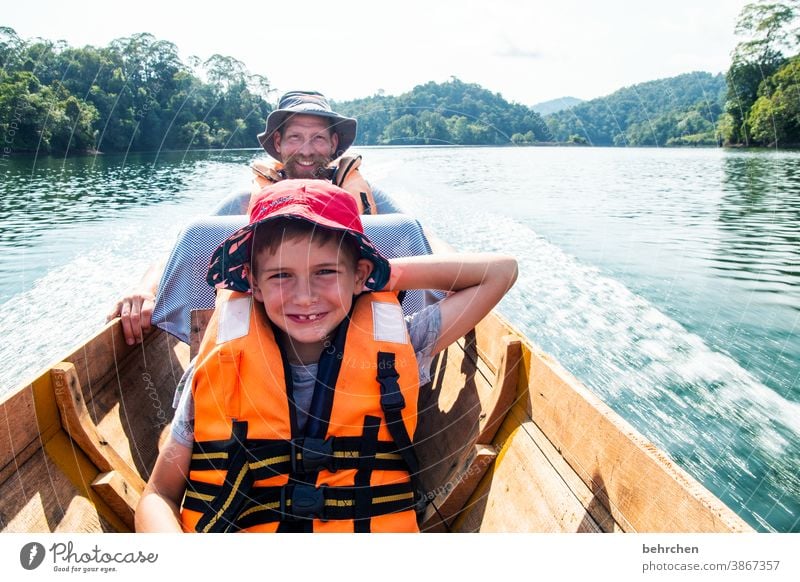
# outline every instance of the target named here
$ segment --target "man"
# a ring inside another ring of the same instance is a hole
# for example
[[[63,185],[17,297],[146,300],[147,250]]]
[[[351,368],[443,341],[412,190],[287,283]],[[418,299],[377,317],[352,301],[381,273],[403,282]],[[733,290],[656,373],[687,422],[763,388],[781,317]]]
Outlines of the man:
[[[248,194],[238,194],[225,200],[217,209],[216,214],[245,214],[251,195],[260,191],[263,187],[287,178],[295,179],[314,178],[328,180],[348,191],[355,197],[361,214],[389,213],[400,211],[390,198],[367,183],[358,171],[361,161],[361,156],[344,156],[346,152],[355,140],[357,128],[357,121],[334,112],[323,95],[317,92],[291,91],[281,97],[278,108],[269,115],[265,130],[257,136],[260,143],[273,160],[257,160],[250,166],[254,173],[253,190]]]
[[[277,109],[268,116],[265,131],[257,136],[260,143],[275,162],[256,161],[251,167],[254,173],[253,191],[235,194],[225,199],[213,213],[218,215],[245,214],[252,194],[269,184],[287,178],[313,178],[329,180],[351,193],[355,198],[361,212],[367,214],[400,212],[390,198],[378,190],[371,188],[359,173],[360,157],[342,157],[355,140],[357,129],[357,121],[334,112],[323,94],[312,91],[292,91],[282,95]],[[134,288],[113,307],[107,318],[121,317],[125,339],[129,345],[142,342],[144,333],[149,332],[159,283],[166,264],[163,260],[149,268]]]

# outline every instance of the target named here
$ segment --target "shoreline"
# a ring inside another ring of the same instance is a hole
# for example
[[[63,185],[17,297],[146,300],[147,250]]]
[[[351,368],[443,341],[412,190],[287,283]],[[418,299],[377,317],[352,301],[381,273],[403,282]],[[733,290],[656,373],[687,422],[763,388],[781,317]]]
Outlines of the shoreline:
[[[444,149],[467,148],[511,148],[526,147],[561,148],[643,149],[668,149],[672,150],[683,149],[717,149],[735,151],[760,152],[767,151],[795,151],[800,150],[800,144],[793,144],[782,146],[762,146],[728,145],[723,146],[713,145],[645,145],[627,146],[605,145],[563,142],[535,142],[537,143],[503,144],[404,144],[353,144],[353,148],[398,149],[431,148]],[[20,151],[7,154],[3,159],[24,158],[34,156],[42,158],[67,158],[92,157],[110,155],[146,154],[204,152],[263,151],[259,146],[250,148],[204,148],[120,151],[104,151],[94,150],[59,152],[52,152],[45,154],[38,153],[34,151]]]

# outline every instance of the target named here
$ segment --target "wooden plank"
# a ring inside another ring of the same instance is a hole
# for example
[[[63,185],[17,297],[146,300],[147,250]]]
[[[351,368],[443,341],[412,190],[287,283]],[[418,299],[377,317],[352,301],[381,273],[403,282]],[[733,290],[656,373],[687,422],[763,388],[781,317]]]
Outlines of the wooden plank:
[[[49,368],[39,372],[32,382],[24,383],[4,397],[0,403],[0,451],[0,484],[13,474],[16,465],[22,464],[61,428],[59,414],[54,396],[50,372]],[[73,349],[67,359],[76,364],[76,373],[86,379],[90,387],[109,377],[118,367],[117,354],[126,354],[132,350],[124,342],[120,333],[114,331],[121,328],[118,320],[108,324],[83,345]]]
[[[52,374],[56,397],[62,416],[62,422],[66,431],[97,467],[102,472],[117,471],[131,488],[141,493],[144,488],[144,481],[117,452],[97,429],[87,409],[75,367],[72,363],[62,362],[53,367]]]
[[[425,513],[420,523],[420,532],[425,533],[448,533],[448,527],[443,519],[438,513],[434,504],[427,504]]]
[[[72,363],[75,367],[77,378],[86,389],[88,394],[92,394],[104,386],[112,383],[116,378],[117,371],[125,365],[125,361],[131,354],[135,354],[142,349],[142,345],[128,346],[125,342],[119,317],[106,324],[102,329],[86,342],[72,351],[63,361]]]
[[[480,432],[475,442],[482,444],[490,444],[502,422],[511,408],[516,398],[520,367],[522,356],[522,344],[516,336],[510,335],[504,335],[496,344],[505,347],[505,351],[496,369],[496,374],[491,395],[481,401]]]
[[[160,330],[156,330],[147,337],[144,343],[136,346],[126,346],[121,330],[121,325],[117,319],[107,325],[84,345],[74,349],[63,361],[74,363],[77,376],[83,386],[86,405],[96,425],[104,424],[105,436],[113,440],[119,431],[111,430],[105,416],[119,404],[122,409],[112,413],[117,419],[121,418],[126,432],[125,439],[136,440],[136,435],[155,434],[152,445],[147,447],[131,446],[133,453],[129,456],[136,460],[137,467],[144,473],[153,464],[159,433],[152,428],[166,426],[172,418],[172,395],[179,379],[188,364],[189,358],[188,346]],[[51,388],[50,369],[46,369],[29,385],[21,387],[16,391],[33,390],[39,434],[46,440],[60,429],[60,417]],[[154,410],[150,397],[157,393],[161,406]],[[25,426],[30,430],[33,442],[39,438],[31,423]],[[0,439],[0,456],[7,450]],[[20,450],[21,445],[15,437],[14,450]],[[120,451],[127,449],[120,440]]]
[[[486,377],[458,346],[450,346],[435,359],[430,389],[420,401],[418,426],[414,439],[415,446],[421,465],[421,479],[426,491],[435,490],[438,486],[451,480],[451,474],[457,470],[460,455],[474,446],[481,431],[482,401],[490,401],[492,393],[492,386]]]
[[[41,448],[36,454],[20,467],[14,478],[3,487],[3,494],[0,498],[0,524],[4,533],[20,532],[91,531],[97,532],[102,531],[100,518],[89,500],[82,496],[66,476],[49,462]]]
[[[533,420],[575,471],[612,514],[616,522],[628,525],[634,532],[730,532],[752,531],[749,526],[682,469],[678,467],[661,451],[637,432],[552,359],[542,353],[530,353],[530,380],[528,410]]]
[[[199,352],[200,343],[205,333],[205,331],[214,312],[214,309],[205,309],[201,310],[191,310],[191,316],[190,339],[190,357],[194,358]]]
[[[10,396],[0,404],[0,483],[4,482],[41,447],[35,413],[35,407],[32,388],[28,387]]]
[[[453,474],[450,481],[439,486],[438,490],[431,492],[434,496],[431,502],[435,509],[436,521],[440,523],[448,530],[472,494],[494,460],[497,456],[497,451],[493,446],[479,445],[474,446],[472,450],[464,451],[458,465],[457,469]]]
[[[124,532],[128,530],[124,523],[92,488],[91,483],[99,474],[97,468],[86,455],[66,433],[63,429],[47,442],[44,447],[52,470],[60,470],[78,491],[75,499],[82,498],[91,503],[92,511],[97,517],[90,515],[84,518],[94,523],[99,517],[101,524],[109,524],[103,526],[103,531],[111,531]],[[58,531],[83,531],[83,529],[72,530],[70,524],[60,524]]]
[[[0,453],[8,461],[0,471],[0,497],[5,501],[0,517],[4,530],[12,522],[14,531],[131,531],[130,520],[123,521],[91,485],[99,469],[61,429],[61,414],[57,405],[53,379],[49,371],[29,384],[21,387],[0,402]],[[84,376],[92,379],[92,387],[82,386],[83,408],[65,424],[80,427],[82,420],[95,425],[97,447],[117,452],[123,461],[121,473],[130,471],[143,487],[140,474],[148,474],[157,454],[159,439],[167,429],[172,413],[171,403],[175,384],[188,363],[188,346],[157,330],[133,350],[123,350],[124,360],[114,359],[115,348],[111,345],[104,351],[97,347],[73,351],[83,363]],[[21,467],[30,459],[40,459],[36,469],[49,478],[38,488],[37,481],[20,476],[25,473]],[[93,353],[98,355],[111,368],[104,372],[88,363]],[[94,339],[113,340],[114,328],[108,327]],[[62,377],[61,396],[65,397],[69,381]],[[20,441],[30,441],[24,448]]]
[[[614,533],[633,529],[625,522],[624,527],[617,523],[605,505],[572,468],[534,422],[533,423],[525,410],[526,403],[518,401],[509,414],[504,424],[498,432],[497,438],[501,448],[505,442],[512,442],[509,437],[517,430],[521,430],[541,452],[554,473],[558,475],[572,494],[585,509],[603,532]],[[517,438],[523,438],[523,433],[517,433]]]
[[[456,345],[451,346],[434,361],[431,390],[420,400],[420,418],[415,439],[415,447],[422,466],[421,479],[427,495],[434,501],[436,511],[427,513],[426,528],[434,530],[433,522],[441,522],[440,527],[446,527],[469,496],[485,471],[491,458],[486,446],[476,449],[476,445],[488,445],[514,401],[517,391],[519,365],[521,357],[521,343],[513,336],[509,335],[496,342],[504,349],[494,374],[475,353],[471,355]],[[466,341],[466,345],[477,346],[475,339]]]
[[[111,383],[96,390],[92,396],[90,412],[98,429],[124,460],[146,480],[157,456],[160,438],[166,433],[174,412],[172,404],[176,386],[188,363],[188,345],[163,332],[157,332],[150,335],[141,348],[128,357]]]
[[[498,342],[498,339],[510,334],[521,340],[520,335],[497,314],[493,310],[477,325],[474,331],[466,336],[464,348],[468,354],[474,354],[482,359],[493,373],[497,372],[505,355],[506,348],[503,343]]]
[[[15,391],[4,396],[0,404],[0,458],[0,485],[13,474],[17,466],[22,464],[42,447],[42,443],[45,442],[61,429],[59,415],[53,394],[52,382],[49,369],[46,374],[41,375],[30,383],[19,386]]]
[[[134,520],[135,510],[141,496],[140,492],[136,491],[130,487],[125,479],[116,471],[109,472],[100,474],[92,483],[92,487],[120,518],[132,532],[135,530]]]
[[[597,532],[601,530],[568,486],[553,469],[542,452],[521,426],[512,433],[504,444],[495,462],[453,525],[453,532],[534,532],[545,533],[568,532]]]
[[[17,472],[1,486],[0,497],[0,528],[4,532],[82,532],[125,531],[125,527],[108,509],[99,498],[87,493],[82,480],[92,478],[97,474],[94,467],[63,431],[59,431],[24,464],[19,465]],[[108,519],[97,509],[108,512]]]

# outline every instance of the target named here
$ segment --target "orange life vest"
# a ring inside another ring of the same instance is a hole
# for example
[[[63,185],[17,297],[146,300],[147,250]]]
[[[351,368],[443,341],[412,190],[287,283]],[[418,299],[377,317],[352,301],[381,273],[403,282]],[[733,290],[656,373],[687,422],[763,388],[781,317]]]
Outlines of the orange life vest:
[[[316,531],[357,532],[361,531],[416,532],[415,492],[411,477],[419,471],[409,436],[415,433],[419,382],[417,364],[396,295],[386,292],[361,294],[320,359],[318,377],[304,434],[298,434],[289,370],[285,353],[279,348],[262,304],[254,301],[250,295],[220,290],[217,307],[201,344],[192,386],[195,409],[195,440],[181,518],[185,531]]]
[[[328,165],[329,174],[325,177],[334,184],[349,192],[355,199],[358,205],[360,214],[377,214],[376,204],[370,186],[360,173],[361,156],[342,156]],[[251,198],[266,186],[286,178],[283,169],[283,164],[273,160],[261,159],[252,163],[250,167],[254,174]]]

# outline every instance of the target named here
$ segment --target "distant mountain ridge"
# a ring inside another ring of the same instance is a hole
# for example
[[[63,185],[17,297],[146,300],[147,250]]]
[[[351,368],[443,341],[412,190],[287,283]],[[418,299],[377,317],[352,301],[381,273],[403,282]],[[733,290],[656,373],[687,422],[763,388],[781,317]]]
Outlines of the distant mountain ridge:
[[[727,90],[725,76],[721,74],[714,75],[706,72],[693,72],[674,77],[641,83],[621,89],[607,96],[584,102],[564,111],[546,115],[545,120],[556,141],[618,146],[715,145],[719,140],[716,123],[724,107]]]
[[[569,109],[584,102],[584,100],[570,96],[566,96],[556,99],[550,100],[532,105],[531,109],[543,116]]]
[[[724,107],[727,91],[724,74],[693,72],[674,77],[645,82],[621,89],[609,95],[588,101],[566,96],[530,107],[506,101],[499,93],[494,93],[476,84],[465,83],[455,78],[445,83],[429,82],[399,96],[378,95],[335,104],[342,113],[359,118],[359,145],[397,144],[517,144],[550,142],[610,146],[649,146],[720,145],[720,135],[717,124]]]
[[[445,83],[428,82],[398,96],[376,95],[366,98],[334,103],[334,108],[343,114],[357,118],[359,127],[356,145],[425,145],[448,144],[473,145],[499,145],[511,143],[528,143],[552,141],[552,137],[541,116],[527,106],[506,101],[499,93],[494,93],[476,84],[464,82],[454,77]]]

